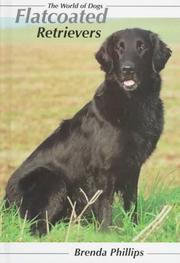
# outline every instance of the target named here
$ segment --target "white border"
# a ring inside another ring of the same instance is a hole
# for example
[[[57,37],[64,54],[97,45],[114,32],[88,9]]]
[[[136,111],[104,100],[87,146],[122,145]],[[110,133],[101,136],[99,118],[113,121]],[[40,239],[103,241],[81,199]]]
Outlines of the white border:
[[[126,262],[130,263],[132,262],[153,263],[160,262],[167,263],[171,262],[176,263],[180,262],[180,243],[0,243],[0,262],[3,263],[35,263],[39,263],[41,259],[44,263],[48,263],[51,261],[54,263],[64,262],[71,263],[75,263],[84,262],[82,263],[96,262],[100,263],[101,262],[106,263],[113,262],[117,263],[122,262]],[[111,248],[118,248],[122,250],[124,248],[130,248],[135,250],[144,251],[144,255],[135,257],[135,259],[130,256],[110,256]],[[101,248],[107,251],[107,256],[75,256],[74,253],[77,247],[83,250],[98,250]]]
[[[18,7],[11,7],[14,5],[45,5],[45,7],[33,7],[34,12],[40,12],[47,8],[47,3],[51,2],[56,3],[80,3],[78,4],[89,2],[87,3],[102,4],[104,7],[109,6],[108,18],[112,18],[114,17],[118,18],[131,17],[151,17],[180,18],[180,0],[141,0],[137,1],[133,0],[79,0],[51,0],[53,1],[43,0],[0,0],[0,17],[15,17]],[[114,5],[117,7],[112,7]],[[6,5],[10,5],[9,7]],[[72,11],[72,9],[68,11]]]

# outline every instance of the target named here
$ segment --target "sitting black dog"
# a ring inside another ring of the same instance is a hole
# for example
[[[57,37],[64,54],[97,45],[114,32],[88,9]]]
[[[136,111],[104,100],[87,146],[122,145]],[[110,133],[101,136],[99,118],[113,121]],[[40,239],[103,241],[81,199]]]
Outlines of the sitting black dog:
[[[61,125],[34,151],[14,173],[7,184],[5,200],[10,207],[15,203],[19,208],[22,218],[26,213],[27,219],[37,218],[38,222],[32,226],[32,232],[46,233],[46,224],[45,220],[47,215],[51,225],[64,218],[68,218],[70,207],[67,197],[69,196],[72,202],[77,202],[77,212],[82,210],[87,201],[79,190],[81,187],[90,199],[100,188],[103,192],[92,207],[92,211],[104,229],[112,223],[112,208],[114,192],[121,191],[125,210],[129,210],[133,203],[136,207],[138,182],[141,166],[154,150],[162,132],[163,126],[163,109],[160,94],[161,81],[159,73],[164,67],[171,54],[171,50],[166,45],[155,33],[136,28],[118,31],[114,33],[105,41],[96,54],[96,58],[105,74],[105,80],[97,90],[93,100],[87,104],[71,119],[63,121]],[[135,207],[134,219],[136,222],[136,209]]]

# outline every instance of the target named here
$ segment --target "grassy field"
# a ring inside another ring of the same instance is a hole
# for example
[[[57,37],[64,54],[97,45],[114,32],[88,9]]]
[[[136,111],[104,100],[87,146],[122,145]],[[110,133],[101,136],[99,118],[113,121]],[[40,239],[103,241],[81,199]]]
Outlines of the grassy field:
[[[114,211],[113,215],[114,227],[107,234],[99,232],[96,222],[87,226],[72,226],[68,241],[129,241],[155,218],[165,204],[175,205],[163,226],[146,241],[180,241],[180,138],[179,134],[180,120],[180,71],[180,20],[174,19],[135,19],[110,20],[106,25],[101,26],[103,37],[98,40],[75,40],[71,41],[61,40],[36,40],[35,35],[36,29],[29,27],[1,31],[0,58],[0,147],[0,196],[3,197],[5,184],[11,174],[41,141],[55,129],[61,120],[71,117],[76,112],[92,97],[97,87],[103,79],[103,73],[99,70],[99,66],[94,59],[94,54],[105,37],[117,29],[127,27],[138,27],[147,28],[160,34],[173,50],[173,55],[162,74],[163,82],[162,97],[164,101],[165,113],[165,128],[157,149],[144,166],[141,173],[139,188],[139,207],[140,223],[135,229],[117,201],[114,204]],[[28,231],[29,222],[23,222],[14,210],[6,212],[3,206],[0,210],[0,241],[64,241],[67,234],[67,226],[61,223],[55,226],[50,234],[43,238],[31,237]]]

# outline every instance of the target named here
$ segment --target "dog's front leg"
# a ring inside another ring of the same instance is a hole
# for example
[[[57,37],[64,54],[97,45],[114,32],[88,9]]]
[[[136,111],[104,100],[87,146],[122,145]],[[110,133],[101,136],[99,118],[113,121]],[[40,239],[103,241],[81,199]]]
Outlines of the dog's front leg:
[[[132,219],[135,224],[139,223],[138,222],[137,213],[137,199],[138,185],[138,181],[140,172],[140,168],[136,167],[136,168],[134,167],[130,169],[128,167],[126,171],[125,170],[123,176],[125,176],[125,182],[122,188],[122,194],[124,205],[124,209],[127,213],[128,212],[132,209],[133,209]]]
[[[95,211],[96,217],[97,219],[100,224],[102,230],[104,230],[108,229],[108,227],[112,225],[112,208],[114,193],[114,185],[115,181],[114,178],[111,178],[111,182],[106,181],[106,183],[102,189],[104,189],[102,195],[99,197],[97,206],[96,207],[96,213]]]
[[[100,228],[103,230],[106,230],[111,224],[112,226],[112,201],[107,199],[107,197],[102,197],[99,201],[98,209],[97,214],[97,219],[100,224]]]

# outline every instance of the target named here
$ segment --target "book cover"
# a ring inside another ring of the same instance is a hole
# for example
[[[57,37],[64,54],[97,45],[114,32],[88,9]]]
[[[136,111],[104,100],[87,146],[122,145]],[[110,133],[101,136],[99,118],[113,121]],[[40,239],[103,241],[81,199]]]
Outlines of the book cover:
[[[180,156],[179,121],[180,49],[180,6],[178,1],[112,1],[105,0],[93,1],[78,0],[71,1],[16,0],[0,2],[0,113],[1,121],[0,156],[0,262],[24,262],[28,258],[29,262],[41,260],[45,261],[94,262],[102,261],[127,262],[142,260],[148,262],[161,260],[179,262],[180,220]]]

